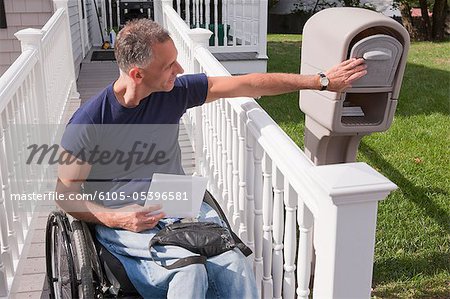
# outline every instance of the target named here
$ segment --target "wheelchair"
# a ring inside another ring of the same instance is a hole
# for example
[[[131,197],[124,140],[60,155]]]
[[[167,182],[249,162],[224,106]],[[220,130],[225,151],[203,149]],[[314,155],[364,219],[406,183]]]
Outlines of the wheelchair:
[[[54,210],[48,216],[46,228],[46,274],[51,298],[57,299],[62,298],[142,298],[131,282],[121,262],[102,245],[95,237],[95,225],[89,224],[70,217],[60,210]],[[216,201],[208,191],[203,200],[219,213],[217,214],[228,224],[225,215]]]

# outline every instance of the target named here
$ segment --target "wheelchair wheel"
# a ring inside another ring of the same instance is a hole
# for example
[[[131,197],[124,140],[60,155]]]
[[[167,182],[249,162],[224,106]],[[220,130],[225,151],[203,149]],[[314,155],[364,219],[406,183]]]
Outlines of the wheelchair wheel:
[[[81,221],[73,221],[72,224],[73,239],[72,241],[75,248],[76,255],[75,257],[76,261],[75,264],[78,275],[78,282],[79,280],[78,290],[79,298],[85,298],[89,299],[95,297],[94,285],[91,265],[85,237]]]
[[[46,233],[46,253],[47,275],[51,298],[59,299],[60,298],[95,298],[92,278],[92,274],[81,225],[80,221],[73,221],[72,228],[67,217],[61,212],[57,211],[51,213],[48,218]]]

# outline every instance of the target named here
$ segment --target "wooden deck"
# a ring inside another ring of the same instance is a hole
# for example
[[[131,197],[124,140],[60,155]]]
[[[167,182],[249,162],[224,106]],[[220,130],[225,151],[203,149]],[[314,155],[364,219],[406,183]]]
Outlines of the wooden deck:
[[[48,288],[45,277],[45,227],[48,213],[54,208],[54,204],[48,202],[37,207],[32,219],[26,241],[23,248],[21,257],[12,286],[9,298],[19,299],[26,298],[49,298]],[[89,98],[97,94],[106,86],[117,78],[119,73],[117,66],[114,62],[89,62],[90,55],[87,55],[87,59],[83,61],[80,71],[77,83],[80,100],[69,102],[64,113],[64,122],[67,122],[71,116],[81,104],[85,103]],[[182,151],[182,159],[183,167],[187,174],[192,174],[194,170],[194,154],[184,126],[181,126],[179,140]],[[49,191],[53,191],[54,186],[49,186]]]

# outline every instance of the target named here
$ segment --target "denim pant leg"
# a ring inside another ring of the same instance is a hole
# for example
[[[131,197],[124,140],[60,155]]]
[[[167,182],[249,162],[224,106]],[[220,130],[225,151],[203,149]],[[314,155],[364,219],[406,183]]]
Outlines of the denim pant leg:
[[[159,265],[164,264],[169,265],[181,258],[191,256],[195,254],[183,248],[174,246],[155,246],[153,251],[154,255],[153,261],[148,248],[149,240],[157,233],[158,229],[154,229],[138,233],[122,230],[109,228],[98,224],[96,231],[98,240],[113,254],[121,261],[130,279],[140,294],[145,298],[240,298],[257,298],[256,284],[253,275],[250,264],[240,251],[236,249],[208,259],[206,266],[197,264],[177,269],[169,270]],[[223,224],[215,211],[206,204],[202,204],[201,210],[199,214],[199,220]]]
[[[207,260],[206,267],[208,275],[208,280],[209,286],[206,298],[221,298],[225,299],[232,298],[243,298],[248,299],[259,298],[257,287],[251,264],[248,259],[241,253],[239,249],[236,248],[231,251],[226,252],[217,256],[212,257]]]

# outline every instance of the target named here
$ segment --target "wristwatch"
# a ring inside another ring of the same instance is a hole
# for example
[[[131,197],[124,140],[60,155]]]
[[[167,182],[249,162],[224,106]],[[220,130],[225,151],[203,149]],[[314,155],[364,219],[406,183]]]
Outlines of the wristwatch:
[[[326,75],[322,72],[318,73],[319,77],[320,75],[320,79],[321,89],[320,90],[322,91],[327,89],[329,82],[329,80]]]

